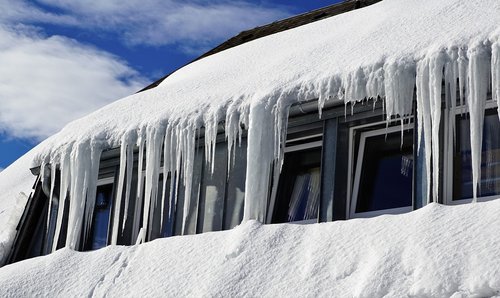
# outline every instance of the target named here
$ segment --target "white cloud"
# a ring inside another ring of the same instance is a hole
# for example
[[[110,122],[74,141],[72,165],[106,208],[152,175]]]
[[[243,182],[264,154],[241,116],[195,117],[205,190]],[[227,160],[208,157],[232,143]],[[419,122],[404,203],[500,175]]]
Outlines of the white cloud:
[[[204,49],[206,45],[221,41],[243,30],[279,19],[290,14],[284,7],[268,7],[244,1],[215,0],[211,1],[147,0],[131,0],[127,1],[109,0],[90,0],[84,1],[62,0],[38,0],[39,5],[19,0],[15,4],[2,5],[7,12],[1,18],[7,18],[11,21],[16,19],[34,24],[48,23],[79,26],[84,29],[99,30],[116,34],[127,44],[166,45],[176,44],[181,49]],[[4,2],[9,0],[0,0],[0,4]]]
[[[9,27],[1,25],[0,31],[0,130],[14,137],[43,139],[57,131],[67,123],[119,98],[132,93],[144,86],[146,81],[123,61],[116,57],[92,47],[81,44],[74,40],[59,36],[45,37],[32,28],[23,26]]]
[[[81,1],[59,0],[38,0],[34,1],[20,0],[0,0],[0,84],[0,133],[4,132],[13,138],[33,138],[40,140],[58,131],[67,123],[123,96],[133,93],[147,84],[147,80],[117,57],[106,52],[63,36],[45,36],[40,26],[47,24],[117,35],[125,44],[175,45],[181,50],[192,54],[209,49],[213,44],[245,29],[281,18],[288,14],[284,8],[271,8],[244,1],[214,0],[193,0],[189,1],[171,0],[93,0]]]

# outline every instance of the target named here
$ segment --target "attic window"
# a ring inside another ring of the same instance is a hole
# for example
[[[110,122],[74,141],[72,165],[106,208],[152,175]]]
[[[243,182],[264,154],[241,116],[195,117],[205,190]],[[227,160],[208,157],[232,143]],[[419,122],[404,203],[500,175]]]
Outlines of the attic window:
[[[394,214],[412,211],[413,156],[413,131],[410,127],[406,127],[401,138],[401,126],[392,126],[394,127],[363,131],[360,133],[359,144],[354,172],[354,181],[350,217],[368,217],[388,213]]]
[[[111,213],[113,197],[113,184],[99,185],[97,189],[96,198],[94,212],[92,219],[91,229],[85,246],[85,250],[93,250],[98,249],[104,247],[108,244],[108,228],[110,224]]]
[[[283,167],[278,186],[277,196],[274,203],[271,207],[273,212],[272,223],[292,222],[313,223],[318,221],[318,214],[320,197],[321,175],[322,133],[322,125],[313,125],[304,131],[299,128],[295,131],[289,131],[288,136]]]
[[[473,196],[472,167],[471,160],[470,127],[469,114],[464,114],[462,109],[459,106],[453,113],[456,123],[456,127],[455,131],[456,135],[454,143],[450,142],[449,147],[454,148],[453,153],[449,159],[448,171],[452,173],[449,177],[451,181],[448,182],[449,189],[452,193],[446,197],[452,197],[451,203],[469,202]],[[492,102],[487,103],[489,107],[485,112],[483,127],[482,149],[481,158],[481,175],[479,181],[478,197],[482,200],[486,200],[500,197],[500,125],[497,110]],[[451,137],[453,132],[449,131]]]

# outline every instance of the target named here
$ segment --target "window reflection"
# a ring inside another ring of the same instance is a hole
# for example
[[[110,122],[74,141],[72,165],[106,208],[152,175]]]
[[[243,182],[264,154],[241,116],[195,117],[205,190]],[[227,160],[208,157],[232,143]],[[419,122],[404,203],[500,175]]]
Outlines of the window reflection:
[[[361,140],[357,160],[353,198],[355,213],[361,213],[402,208],[412,207],[413,158],[413,136],[412,131],[405,130],[402,139],[400,130],[389,133],[384,129],[376,131],[369,131],[361,134]]]
[[[112,202],[112,194],[113,188],[111,183],[106,185],[98,186],[96,195],[96,199],[94,213],[92,220],[91,230],[87,241],[86,250],[93,250],[101,248],[107,246],[108,229],[110,218]]]
[[[320,188],[320,174],[321,152],[321,147],[292,152],[285,154],[284,164],[279,183],[279,189],[274,210],[273,223],[291,222],[317,219],[318,215]]]

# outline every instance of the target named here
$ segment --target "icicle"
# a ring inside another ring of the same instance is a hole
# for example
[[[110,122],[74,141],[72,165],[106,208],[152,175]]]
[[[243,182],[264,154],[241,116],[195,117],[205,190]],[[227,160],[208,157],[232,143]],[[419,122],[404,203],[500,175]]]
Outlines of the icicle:
[[[426,183],[427,189],[426,188],[427,203],[430,203],[431,199],[431,194],[430,190],[431,184],[431,175],[432,171],[431,164],[432,149],[431,144],[432,137],[431,132],[431,119],[430,114],[431,112],[429,96],[429,64],[426,58],[417,64],[416,88],[417,92],[418,133],[419,137],[418,142],[418,151],[421,147],[422,134],[425,146],[424,154],[425,154]]]
[[[86,235],[87,230],[92,218],[96,192],[96,186],[98,171],[98,167],[101,150],[89,140],[75,144],[73,148],[71,154],[71,191],[70,197],[71,201],[68,222],[68,230],[66,240],[66,246],[74,250],[79,247],[82,225],[84,228],[84,238]]]
[[[445,59],[445,56],[443,52],[439,52],[439,53],[429,58],[429,96],[431,112],[431,134],[432,158],[433,196],[434,202],[438,202],[439,192],[439,175],[440,169],[439,160],[440,154],[439,137],[441,114],[442,91],[443,71]]]
[[[246,171],[244,214],[243,219],[244,221],[253,219],[261,222],[265,222],[270,175],[270,167],[273,157],[273,139],[274,135],[269,128],[273,127],[274,121],[272,113],[266,105],[257,103],[252,105],[249,116],[248,139],[247,162],[248,165]]]
[[[183,172],[184,174],[184,179],[183,179],[185,187],[184,204],[183,216],[182,223],[182,233],[185,233],[187,221],[191,204],[191,196],[193,180],[193,175],[194,163],[196,147],[196,129],[194,125],[187,128],[186,141],[185,154],[184,152],[185,159]]]
[[[467,84],[468,82],[468,66],[469,62],[467,56],[466,49],[462,48],[461,47],[458,51],[458,68],[459,84],[460,104],[462,108],[462,115],[465,111],[465,104],[468,94]]]
[[[484,112],[487,97],[489,73],[491,65],[490,58],[490,54],[484,45],[480,45],[472,49],[469,49],[469,69],[468,67],[469,87],[468,106],[470,115],[471,151],[472,170],[473,182],[473,201],[477,200],[478,191],[481,172],[482,132],[483,134]]]
[[[492,99],[497,101],[497,110],[500,121],[500,40],[492,44],[491,71],[492,75],[491,78],[492,84],[491,88],[492,94]]]
[[[57,166],[55,160],[52,160],[50,169],[51,171],[50,177],[51,181],[50,190],[48,210],[47,222],[46,227],[46,232],[47,230],[46,236],[49,236],[48,235],[50,231],[50,223],[52,219],[52,215],[53,215],[51,211],[54,198],[54,193],[56,173]],[[50,244],[47,244],[47,247],[52,244],[48,243]],[[46,237],[46,240],[50,238]]]
[[[213,174],[215,165],[214,163],[215,157],[215,152],[216,142],[218,127],[219,118],[217,113],[208,113],[204,120],[205,130],[205,151],[206,161],[211,167],[211,174]]]
[[[119,169],[118,182],[116,190],[117,193],[115,197],[115,207],[112,226],[111,241],[112,246],[117,244],[119,224],[120,218],[121,205],[123,194],[123,190],[128,157],[127,159],[128,148],[130,145],[128,141],[128,134],[124,134],[121,140],[120,155],[120,162]]]
[[[457,79],[459,79],[458,68],[458,50],[455,48],[448,51],[449,59],[445,65],[445,93],[446,101],[447,105],[449,122],[451,127],[451,135],[449,134],[448,141],[453,143],[455,147],[456,133],[455,112],[456,108],[457,98]]]
[[[157,204],[157,198],[159,174],[160,162],[160,155],[163,138],[163,134],[159,132],[163,132],[165,128],[159,127],[153,127],[147,127],[146,154],[145,188],[143,215],[143,222],[142,227],[148,230],[147,234],[151,236],[152,223],[149,215],[153,213],[153,208],[155,208]]]
[[[290,105],[289,96],[283,94],[270,98],[266,104],[258,103],[254,103],[250,108],[248,135],[247,164],[252,166],[248,166],[246,172],[245,191],[246,189],[243,220],[255,219],[261,222],[265,222],[267,212],[271,167],[274,163],[274,174],[278,175],[282,165],[284,153],[283,149],[285,144],[288,114]],[[274,179],[274,185],[278,181]]]
[[[140,216],[140,213],[142,209],[143,201],[143,179],[144,179],[142,171],[143,171],[144,152],[145,142],[144,136],[143,136],[142,131],[138,136],[137,143],[138,148],[139,146],[138,166],[137,171],[137,186],[135,202],[134,223],[134,230],[133,235],[138,235],[140,226],[139,220]]]
[[[228,160],[227,159],[228,168],[229,170],[234,164],[236,143],[237,143],[238,135],[240,132],[240,124],[239,113],[234,106],[231,106],[226,115],[225,128],[225,133],[227,144],[228,152],[227,156]],[[228,175],[229,171],[228,169]]]
[[[59,203],[56,224],[56,228],[54,234],[54,238],[52,246],[52,253],[56,250],[59,239],[62,226],[62,222],[65,206],[65,204],[68,192],[69,191],[71,167],[70,160],[70,152],[69,148],[73,147],[71,144],[62,155],[60,165],[60,184]]]
[[[415,83],[415,65],[411,62],[387,62],[384,66],[385,105],[386,119],[389,122],[394,115],[403,118],[412,114],[413,94]]]
[[[121,233],[123,234],[128,217],[128,212],[130,199],[131,189],[133,170],[134,157],[133,156],[134,149],[133,145],[136,141],[134,139],[130,139],[128,145],[127,143],[126,162],[126,184],[125,189],[126,187],[125,198],[125,203],[123,215],[123,220],[122,224]]]
[[[168,174],[170,171],[170,167],[171,161],[170,163],[171,149],[171,145],[170,147],[171,142],[172,126],[168,124],[165,133],[163,148],[163,188],[162,193],[161,206],[160,225],[163,226],[166,197]]]

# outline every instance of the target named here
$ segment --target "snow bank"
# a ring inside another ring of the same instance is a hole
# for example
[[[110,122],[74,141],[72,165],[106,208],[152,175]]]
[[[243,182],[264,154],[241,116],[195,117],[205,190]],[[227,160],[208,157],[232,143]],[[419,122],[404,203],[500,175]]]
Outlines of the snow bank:
[[[500,218],[500,199],[491,202],[451,207],[433,204],[408,214],[311,225],[262,225],[255,221],[249,221],[229,231],[159,239],[139,246],[127,247],[111,246],[97,251],[84,253],[63,249],[49,255],[6,266],[0,269],[0,288],[6,297],[71,296],[121,297],[125,296],[222,297],[404,297],[410,296],[441,297],[488,297],[500,295]]]
[[[14,163],[0,173],[0,267],[10,251],[11,245],[16,233],[16,227],[23,212],[36,177],[32,175],[29,170],[34,154],[37,149],[33,149]]]

